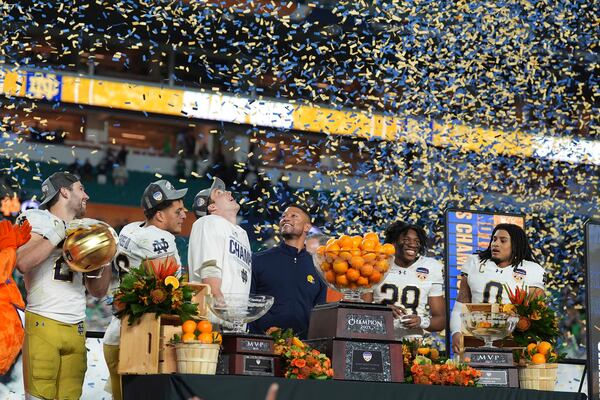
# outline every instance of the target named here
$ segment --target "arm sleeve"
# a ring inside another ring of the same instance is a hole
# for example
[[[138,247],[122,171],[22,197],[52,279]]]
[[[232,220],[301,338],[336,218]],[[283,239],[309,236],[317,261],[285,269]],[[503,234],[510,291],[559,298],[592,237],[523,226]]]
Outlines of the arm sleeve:
[[[253,253],[252,260],[252,265],[251,280],[250,293],[253,294],[258,294],[257,291],[257,282],[258,276],[257,278],[258,273],[257,268],[257,260],[254,254]]]
[[[225,248],[227,235],[226,230],[217,218],[210,218],[204,217],[204,221],[202,218],[194,223],[190,237],[190,241],[188,255],[190,274],[190,280],[197,281],[208,277],[221,278],[222,274],[222,263],[226,250]]]
[[[443,266],[440,262],[436,260],[432,260],[432,286],[428,297],[438,297],[444,295],[444,277],[443,270],[444,272]]]
[[[545,270],[539,264],[533,263],[528,264],[527,277],[528,279],[527,286],[531,287],[535,287],[545,289],[545,278],[544,280]]]
[[[478,254],[474,254],[469,256],[463,265],[461,269],[461,274],[465,276],[468,276],[476,271],[479,258]]]
[[[456,301],[452,310],[450,318],[450,327],[451,335],[458,332],[462,332],[462,323],[461,316],[463,305],[463,303]]]
[[[317,296],[313,305],[314,306],[319,305],[317,304],[322,304],[326,303],[327,291],[327,286],[321,281],[319,281],[320,286],[320,290]]]
[[[29,222],[32,228],[32,232],[43,236],[47,233],[49,226],[51,223],[51,217],[45,212],[41,210],[35,209],[25,210],[17,219],[16,221],[19,225],[22,221],[26,220]]]

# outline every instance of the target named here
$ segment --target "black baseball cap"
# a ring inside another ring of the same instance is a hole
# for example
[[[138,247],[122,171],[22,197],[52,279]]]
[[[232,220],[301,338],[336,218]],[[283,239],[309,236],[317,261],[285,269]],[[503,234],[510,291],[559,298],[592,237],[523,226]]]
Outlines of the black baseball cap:
[[[162,179],[148,185],[144,191],[141,202],[141,205],[144,210],[149,210],[157,206],[166,201],[182,199],[186,194],[188,189],[187,188],[176,190],[170,182],[164,179]]]
[[[41,187],[43,199],[39,206],[40,209],[47,209],[49,202],[59,193],[61,188],[66,188],[70,187],[74,183],[80,181],[80,178],[76,175],[69,172],[59,171],[61,172],[56,172],[51,175],[45,180],[43,182]]]
[[[213,191],[217,189],[226,190],[226,186],[224,182],[218,177],[214,177],[213,182],[210,188],[204,189],[197,193],[197,195],[195,196],[192,208],[198,218],[208,214],[208,208],[210,197]]]

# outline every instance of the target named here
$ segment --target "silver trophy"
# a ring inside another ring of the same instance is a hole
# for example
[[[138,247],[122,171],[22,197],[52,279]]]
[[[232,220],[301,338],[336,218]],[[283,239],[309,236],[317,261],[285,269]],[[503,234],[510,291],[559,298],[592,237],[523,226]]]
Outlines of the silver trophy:
[[[222,298],[216,298],[211,296],[207,296],[207,304],[215,316],[231,324],[234,333],[245,333],[244,324],[257,320],[265,314],[270,309],[274,302],[274,297],[267,295],[257,295],[238,293],[224,293]]]

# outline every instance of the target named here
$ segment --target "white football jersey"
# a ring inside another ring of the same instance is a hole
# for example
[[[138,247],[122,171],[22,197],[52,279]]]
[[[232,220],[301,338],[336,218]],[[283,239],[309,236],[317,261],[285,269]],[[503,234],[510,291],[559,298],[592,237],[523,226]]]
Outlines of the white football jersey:
[[[488,260],[484,263],[480,263],[479,256],[475,254],[470,256],[465,262],[461,270],[463,276],[465,276],[471,292],[471,303],[496,303],[499,296],[502,298],[502,303],[510,303],[507,292],[503,286],[506,285],[513,290],[517,287],[536,287],[544,289],[544,269],[539,264],[524,260],[516,269],[511,266],[503,268],[498,267],[494,261]]]
[[[181,262],[175,242],[175,236],[169,232],[152,225],[146,226],[144,221],[137,221],[129,224],[123,227],[119,235],[119,243],[118,254],[114,262],[119,273],[125,273],[131,268],[136,268],[146,259],[150,260],[163,258],[169,256],[174,257],[180,268],[177,275],[181,274]],[[104,343],[110,345],[118,345],[120,340],[120,320],[114,315],[104,335]]]
[[[221,216],[209,215],[200,218],[193,224],[189,242],[188,261],[191,281],[198,281],[212,275],[207,275],[205,267],[215,267],[220,270],[221,286],[221,293],[249,293],[251,276],[251,248],[247,234],[243,228],[230,222]]]
[[[61,248],[56,248],[45,261],[35,268],[25,274],[25,281],[27,289],[27,301],[26,310],[39,315],[68,324],[73,324],[83,321],[85,317],[86,301],[85,288],[83,280],[83,274],[71,270],[63,259]],[[18,218],[18,222],[27,219],[32,227],[32,232],[42,235],[47,230],[49,225],[64,224],[62,220],[47,210],[31,209],[23,212]]]
[[[422,316],[429,316],[429,312],[427,309],[429,297],[444,296],[443,286],[444,288],[443,266],[440,262],[432,258],[421,256],[410,267],[404,268],[394,264],[383,282],[373,289],[374,303],[391,304],[404,308],[407,313]]]

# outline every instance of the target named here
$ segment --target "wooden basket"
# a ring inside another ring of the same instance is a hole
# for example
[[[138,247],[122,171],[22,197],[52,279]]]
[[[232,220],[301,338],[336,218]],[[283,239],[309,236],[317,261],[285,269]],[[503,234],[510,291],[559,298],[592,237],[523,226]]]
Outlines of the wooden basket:
[[[220,347],[220,344],[205,344],[198,341],[188,341],[190,342],[178,343],[175,346],[177,358],[177,369],[178,373],[215,375],[216,371]]]
[[[162,315],[157,319],[153,313],[143,315],[138,322],[133,325],[129,325],[126,317],[122,320],[121,329],[118,374],[146,374],[173,373],[177,372],[175,348],[168,344],[175,334],[181,334],[181,326],[182,322],[177,315]],[[192,301],[198,304],[199,317],[206,317],[208,310],[204,297],[210,293],[210,288],[207,284],[187,283],[195,292]]]
[[[552,363],[545,363],[547,364],[529,365],[527,367],[519,369],[519,381],[521,389],[530,389],[550,391],[554,391],[556,381],[558,364]]]

